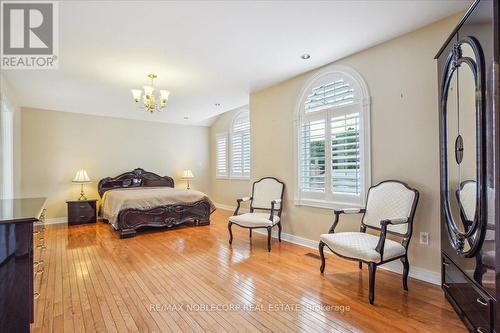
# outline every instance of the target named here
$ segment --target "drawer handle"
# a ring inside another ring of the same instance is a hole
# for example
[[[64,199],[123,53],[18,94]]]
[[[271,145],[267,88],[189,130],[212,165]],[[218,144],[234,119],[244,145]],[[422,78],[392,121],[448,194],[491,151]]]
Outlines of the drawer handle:
[[[444,262],[443,260],[442,265],[448,267],[449,265],[449,263],[445,261]]]
[[[479,296],[476,300],[476,302],[484,306],[488,306],[488,305],[487,301],[480,297]]]
[[[38,299],[40,295],[38,292],[34,292],[33,295],[34,299]]]
[[[85,205],[81,205],[78,207],[82,208],[86,208],[86,206]]]
[[[80,218],[87,218],[87,216],[80,216]]]
[[[445,283],[443,283],[443,287],[446,287],[444,288],[449,289],[450,288],[449,284]]]
[[[476,330],[476,332],[481,333],[487,333],[487,330],[483,329],[482,327],[478,327]]]

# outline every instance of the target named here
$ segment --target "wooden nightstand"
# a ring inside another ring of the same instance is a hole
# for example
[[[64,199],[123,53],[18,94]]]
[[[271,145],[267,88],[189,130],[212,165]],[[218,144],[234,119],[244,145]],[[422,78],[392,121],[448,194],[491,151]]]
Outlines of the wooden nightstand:
[[[70,201],[66,201],[68,210],[68,225],[72,225],[92,223],[96,223],[97,219],[96,208],[96,204],[97,200],[72,200]]]

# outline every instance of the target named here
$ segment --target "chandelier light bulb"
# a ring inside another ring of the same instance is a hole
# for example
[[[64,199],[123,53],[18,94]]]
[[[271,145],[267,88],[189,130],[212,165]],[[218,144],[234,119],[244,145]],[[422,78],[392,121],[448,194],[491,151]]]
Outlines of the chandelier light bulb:
[[[137,103],[141,100],[142,90],[138,89],[133,89],[131,90],[133,97],[134,101]]]

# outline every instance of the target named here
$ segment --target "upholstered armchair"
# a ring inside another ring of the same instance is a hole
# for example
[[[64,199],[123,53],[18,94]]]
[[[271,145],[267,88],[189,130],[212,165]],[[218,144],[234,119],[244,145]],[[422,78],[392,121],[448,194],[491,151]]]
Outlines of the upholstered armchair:
[[[228,225],[229,235],[229,244],[232,244],[233,238],[232,229],[232,225],[235,224],[241,227],[249,229],[249,235],[251,239],[253,229],[262,228],[267,230],[268,236],[268,251],[271,252],[271,231],[274,226],[278,225],[278,238],[281,243],[281,223],[282,203],[285,184],[274,177],[265,177],[253,183],[252,197],[245,197],[237,200],[237,207],[233,215],[229,219]],[[239,214],[240,206],[242,202],[250,202],[250,213]]]
[[[472,227],[475,219],[476,219],[477,189],[476,181],[472,180],[466,180],[461,183],[458,190],[456,192],[456,197],[460,211],[460,215],[466,231]],[[473,277],[479,284],[483,284],[483,276],[488,270],[495,271],[495,225],[491,223],[487,223],[484,244],[481,249],[476,255],[476,265]],[[489,186],[487,189],[488,192],[487,198],[490,200],[496,196],[492,193],[489,192],[493,190]],[[494,221],[494,217],[490,215],[486,217],[488,221]],[[491,207],[494,203],[488,203]]]
[[[325,266],[324,246],[342,258],[359,262],[360,270],[363,262],[368,265],[369,273],[369,300],[372,305],[374,301],[375,276],[377,266],[392,261],[400,259],[403,265],[403,289],[408,290],[407,280],[409,269],[409,264],[407,254],[409,244],[412,234],[413,220],[419,197],[418,191],[399,181],[388,180],[371,187],[368,192],[366,208],[362,209],[343,209],[334,211],[335,218],[329,233],[320,235],[319,249],[321,260],[320,272],[324,274]],[[342,214],[362,214],[360,232],[334,232]],[[387,234],[392,234],[401,238],[401,243],[387,238]],[[379,236],[366,233],[367,228],[379,231]]]

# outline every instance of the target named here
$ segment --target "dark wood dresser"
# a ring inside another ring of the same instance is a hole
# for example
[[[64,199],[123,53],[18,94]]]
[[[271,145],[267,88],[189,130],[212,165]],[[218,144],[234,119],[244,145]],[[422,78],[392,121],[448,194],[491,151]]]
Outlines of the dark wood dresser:
[[[34,286],[35,273],[44,270],[39,267],[42,263],[41,259],[34,261],[35,250],[40,251],[44,246],[41,239],[41,232],[40,219],[43,219],[45,202],[44,198],[0,200],[0,325],[2,332],[17,332],[22,333],[30,331],[30,325],[34,319],[34,301],[39,295]]]
[[[92,223],[96,223],[97,217],[96,208],[96,204],[97,200],[75,200],[73,201],[66,201],[68,210],[68,225],[74,225]]]
[[[500,241],[496,241],[500,236],[500,94],[499,52],[500,36],[499,27],[500,9],[498,0],[478,0],[473,3],[436,56],[438,63],[440,120],[440,165],[441,213],[442,287],[447,298],[470,331],[480,333],[495,332],[500,333],[500,309],[498,303],[500,295]]]

